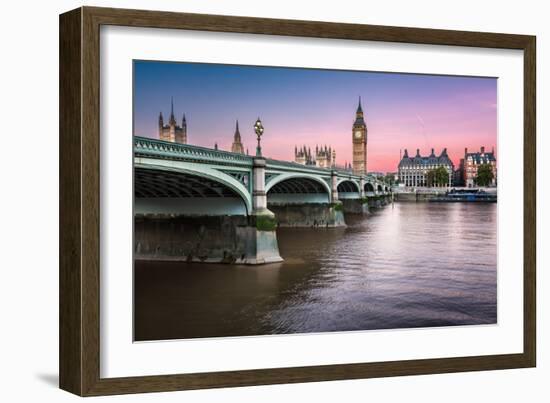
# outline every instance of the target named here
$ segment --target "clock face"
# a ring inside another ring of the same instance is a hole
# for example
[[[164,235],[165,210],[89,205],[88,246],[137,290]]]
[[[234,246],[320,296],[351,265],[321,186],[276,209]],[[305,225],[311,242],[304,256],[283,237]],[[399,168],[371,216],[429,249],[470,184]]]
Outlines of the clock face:
[[[362,135],[361,131],[356,131],[355,133],[355,137],[356,139],[360,139]]]

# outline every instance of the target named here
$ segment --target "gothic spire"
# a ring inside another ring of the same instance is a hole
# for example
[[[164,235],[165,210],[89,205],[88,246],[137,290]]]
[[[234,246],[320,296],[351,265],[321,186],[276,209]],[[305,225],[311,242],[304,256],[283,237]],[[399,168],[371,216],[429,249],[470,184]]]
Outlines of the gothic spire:
[[[175,125],[176,123],[175,117],[174,116],[174,112],[173,97],[171,97],[171,113],[169,121],[169,123]]]
[[[236,123],[234,137],[234,143],[236,143],[240,144],[241,142],[241,136],[240,134],[238,120],[236,120]]]
[[[366,125],[364,119],[363,108],[362,110],[361,96],[359,96],[358,106],[357,109],[356,114],[356,118],[354,124],[355,127],[363,127]]]
[[[241,138],[241,133],[240,135],[238,120],[236,120],[234,137],[231,149],[231,151],[235,153],[244,154],[245,152],[244,146],[243,146]]]

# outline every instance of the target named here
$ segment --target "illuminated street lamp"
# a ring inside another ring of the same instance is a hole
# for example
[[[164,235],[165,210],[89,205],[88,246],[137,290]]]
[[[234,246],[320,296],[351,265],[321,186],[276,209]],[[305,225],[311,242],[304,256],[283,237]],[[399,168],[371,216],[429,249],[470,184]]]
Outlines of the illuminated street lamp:
[[[261,137],[264,131],[264,129],[261,121],[259,117],[258,118],[254,125],[254,129],[257,136],[258,145],[257,146],[256,152],[256,156],[260,157],[262,155],[261,152],[261,147],[260,143]]]

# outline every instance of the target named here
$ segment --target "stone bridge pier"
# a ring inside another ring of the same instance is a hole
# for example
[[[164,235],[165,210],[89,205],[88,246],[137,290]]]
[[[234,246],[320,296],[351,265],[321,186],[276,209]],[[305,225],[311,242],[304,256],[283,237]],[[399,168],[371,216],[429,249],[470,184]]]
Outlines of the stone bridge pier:
[[[255,157],[253,161],[253,180],[252,203],[253,208],[250,215],[248,229],[251,242],[250,252],[246,262],[248,264],[257,264],[279,262],[283,260],[279,253],[278,244],[276,236],[276,223],[275,214],[267,208],[267,196],[265,188],[265,176],[266,162],[265,158],[259,157]]]

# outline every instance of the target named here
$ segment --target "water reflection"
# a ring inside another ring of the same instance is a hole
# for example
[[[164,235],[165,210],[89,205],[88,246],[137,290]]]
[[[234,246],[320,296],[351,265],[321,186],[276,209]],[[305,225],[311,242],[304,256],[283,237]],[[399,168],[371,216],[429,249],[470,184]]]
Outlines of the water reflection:
[[[135,266],[135,336],[140,340],[314,332],[496,323],[496,204],[454,203],[397,203],[379,210],[367,218],[348,216],[346,229],[279,229],[278,236],[283,263],[257,267],[177,263],[137,262]]]

